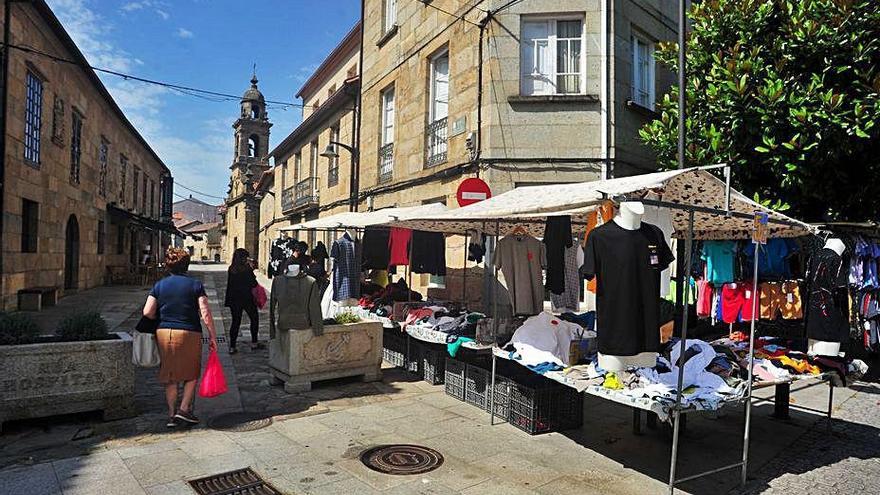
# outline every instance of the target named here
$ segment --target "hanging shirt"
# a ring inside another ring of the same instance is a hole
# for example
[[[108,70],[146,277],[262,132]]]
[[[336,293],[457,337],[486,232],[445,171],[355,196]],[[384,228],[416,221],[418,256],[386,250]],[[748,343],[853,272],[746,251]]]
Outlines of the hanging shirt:
[[[546,282],[546,288],[552,294],[560,295],[565,291],[566,257],[566,249],[574,244],[572,239],[571,216],[555,216],[546,218],[544,237],[542,241],[545,246],[547,259]]]
[[[390,230],[383,228],[366,228],[362,238],[362,269],[367,270],[372,269],[385,270],[389,267],[390,255],[389,247],[390,239]]]
[[[842,266],[842,259],[834,250],[824,248],[813,256],[808,279],[809,285],[809,301],[806,318],[806,330],[809,338],[829,342],[847,343],[849,339],[849,306],[846,288],[847,279],[845,271]]]
[[[567,248],[565,252],[564,280],[565,284],[563,293],[558,295],[551,292],[550,297],[553,309],[557,312],[579,312],[580,267],[583,265],[584,259],[583,249],[579,243],[573,243],[573,245]]]
[[[341,238],[333,242],[330,255],[334,260],[333,271],[333,301],[339,301],[352,298],[356,299],[360,297],[360,276],[361,272],[360,247],[358,242],[352,239],[347,232]]]
[[[406,266],[410,264],[409,253],[409,247],[412,235],[412,229],[396,228],[392,228],[390,234],[388,246],[390,253],[390,258],[388,266]]]
[[[763,278],[786,278],[791,276],[791,272],[788,261],[788,258],[798,250],[797,245],[791,239],[781,239],[776,238],[768,240],[767,244],[762,246],[759,252],[758,261],[758,273]],[[749,243],[744,250],[747,265],[751,267],[754,262],[755,244]]]
[[[735,264],[736,244],[732,241],[705,241],[703,245],[701,257],[706,263],[706,278],[711,284],[719,286],[724,283],[730,283],[735,281],[734,268]]]
[[[662,231],[665,241],[670,249],[673,253],[673,241],[672,237],[674,230],[672,221],[671,210],[667,208],[662,208],[655,206],[645,205],[645,212],[642,217],[642,221],[656,226]],[[661,277],[660,295],[664,298],[668,296],[670,292],[671,283],[672,267],[662,270]]]
[[[445,235],[440,232],[434,232],[414,231],[411,238],[412,248],[412,256],[410,265],[413,273],[425,273],[440,276],[446,276],[446,252]]]
[[[659,318],[660,308],[660,272],[675,260],[658,227],[643,222],[638,230],[628,230],[611,221],[590,232],[586,247],[583,273],[589,278],[596,277],[598,281],[597,292],[597,321],[599,352],[610,355],[630,356],[645,352],[657,352],[660,345]]]
[[[495,260],[495,268],[501,270],[509,293],[514,315],[535,315],[543,310],[544,291],[542,270],[546,263],[546,254],[543,243],[528,235],[520,236],[507,235],[498,242]]]

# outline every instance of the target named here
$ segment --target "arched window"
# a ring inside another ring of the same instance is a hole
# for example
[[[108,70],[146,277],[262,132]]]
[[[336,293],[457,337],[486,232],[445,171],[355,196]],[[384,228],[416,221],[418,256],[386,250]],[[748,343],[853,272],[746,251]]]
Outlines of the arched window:
[[[251,118],[254,119],[259,119],[260,117],[259,113],[259,109],[255,107],[252,107],[251,112]]]
[[[258,152],[258,145],[259,141],[257,135],[251,135],[248,140],[248,157],[256,157]]]

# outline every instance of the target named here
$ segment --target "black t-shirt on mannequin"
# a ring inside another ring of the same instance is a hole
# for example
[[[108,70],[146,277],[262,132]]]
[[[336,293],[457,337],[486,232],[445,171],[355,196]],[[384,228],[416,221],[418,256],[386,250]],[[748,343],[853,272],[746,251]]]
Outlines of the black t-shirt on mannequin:
[[[626,230],[613,220],[591,231],[585,249],[585,262],[581,272],[588,278],[597,277],[597,321],[599,352],[606,355],[633,356],[643,352],[658,352],[660,345],[659,320],[660,274],[674,259],[662,232],[658,227],[643,222],[638,230]]]

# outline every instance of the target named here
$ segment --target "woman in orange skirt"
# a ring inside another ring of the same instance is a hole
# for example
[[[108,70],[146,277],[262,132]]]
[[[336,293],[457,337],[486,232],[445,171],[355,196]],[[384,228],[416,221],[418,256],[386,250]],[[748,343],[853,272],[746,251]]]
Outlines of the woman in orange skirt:
[[[197,381],[200,373],[202,337],[200,319],[204,321],[210,335],[209,344],[211,350],[216,350],[216,330],[203,284],[198,280],[187,275],[190,259],[189,253],[181,248],[168,248],[165,261],[169,274],[154,285],[147,299],[143,312],[146,317],[159,320],[156,336],[161,361],[158,380],[164,385],[169,414],[168,427],[174,427],[180,422],[195,424],[200,421],[192,412]],[[183,396],[178,407],[178,386],[183,383]]]

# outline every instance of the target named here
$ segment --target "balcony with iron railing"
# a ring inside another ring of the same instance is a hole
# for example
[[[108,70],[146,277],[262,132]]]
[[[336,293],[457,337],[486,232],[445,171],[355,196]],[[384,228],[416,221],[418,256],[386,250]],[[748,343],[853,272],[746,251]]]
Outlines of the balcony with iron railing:
[[[379,161],[378,182],[382,183],[391,181],[393,177],[394,154],[393,143],[389,143],[379,148]]]
[[[285,214],[295,209],[294,202],[294,192],[295,186],[291,186],[282,190],[281,201],[282,212]]]
[[[432,167],[441,164],[447,160],[447,138],[448,118],[443,118],[435,121],[428,125],[426,132],[426,167]]]
[[[295,187],[294,208],[304,208],[318,205],[318,177],[309,177],[297,183]]]

